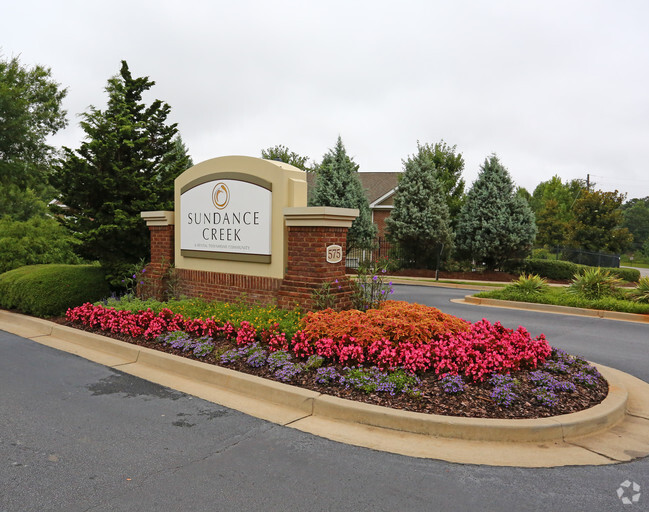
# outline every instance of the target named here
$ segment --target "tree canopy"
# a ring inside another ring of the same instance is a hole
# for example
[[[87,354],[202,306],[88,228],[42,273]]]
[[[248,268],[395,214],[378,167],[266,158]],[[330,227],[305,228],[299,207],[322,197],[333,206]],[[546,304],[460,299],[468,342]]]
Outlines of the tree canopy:
[[[459,213],[464,200],[465,181],[462,177],[462,173],[464,169],[464,160],[461,154],[457,152],[457,145],[450,146],[443,140],[434,144],[423,144],[417,143],[417,154],[428,159],[433,165],[433,173],[435,178],[439,183],[441,187],[443,199],[446,201],[451,222],[456,218]]]
[[[536,216],[537,228],[537,244],[550,247],[567,245],[570,226],[574,223],[574,216],[573,207],[577,199],[588,190],[582,180],[574,180],[563,182],[559,176],[555,175],[549,180],[540,183],[534,190],[530,203]]]
[[[122,61],[120,73],[109,79],[106,88],[108,96],[107,109],[101,110],[92,106],[82,116],[81,126],[87,136],[78,150],[64,149],[64,154],[52,178],[52,183],[60,192],[60,201],[68,207],[62,220],[80,241],[79,252],[83,257],[101,262],[113,284],[119,283],[126,267],[148,256],[149,250],[149,233],[140,215],[140,211],[173,209],[173,180],[190,164],[182,143],[176,138],[177,124],[167,124],[170,106],[156,99],[149,105],[142,103],[142,95],[156,83],[147,77],[133,78],[126,61]]]
[[[316,185],[309,200],[309,206],[327,206],[359,209],[359,215],[354,221],[348,232],[347,241],[347,246],[368,247],[372,245],[377,233],[377,228],[372,221],[368,201],[358,176],[358,165],[348,156],[340,135],[335,146],[324,155],[321,163],[315,167],[316,177]]]
[[[484,263],[489,270],[499,267],[509,258],[525,255],[530,250],[535,239],[536,230],[534,214],[524,198],[517,195],[509,172],[500,162],[496,156],[492,155],[486,159],[480,170],[478,177],[468,193],[457,222],[456,237],[457,252],[462,256],[473,259],[479,264]]]
[[[30,68],[22,65],[17,57],[8,60],[0,59],[0,216],[7,215],[14,219],[24,221],[35,215],[43,216],[46,210],[42,201],[51,199],[54,195],[52,189],[48,187],[48,168],[55,154],[55,149],[46,143],[48,137],[67,125],[66,112],[62,107],[62,102],[67,92],[52,77],[50,69],[37,65]]]
[[[631,245],[633,237],[627,228],[622,228],[623,216],[621,206],[624,200],[625,196],[617,191],[611,192],[604,192],[600,190],[585,192],[580,198],[576,200],[573,209],[575,219],[570,228],[570,241],[573,246],[587,251],[621,253]]]
[[[270,147],[261,151],[261,156],[263,159],[279,161],[286,163],[308,172],[312,170],[308,165],[309,158],[298,154],[292,151],[290,151],[288,147],[281,145],[275,145],[277,146]]]
[[[394,207],[386,222],[389,240],[400,246],[408,256],[414,259],[414,265],[419,268],[432,267],[440,246],[444,244],[447,248],[452,242],[452,231],[450,225],[449,207],[443,186],[438,176],[443,175],[436,167],[433,158],[435,153],[425,146],[418,146],[418,152],[404,161],[404,171],[399,182],[398,189],[394,197]]]
[[[633,236],[633,241],[631,247],[634,250],[642,250],[643,246],[649,241],[649,196],[641,199],[635,198],[630,200],[624,204],[622,208],[623,214],[623,219],[622,226],[628,229]]]

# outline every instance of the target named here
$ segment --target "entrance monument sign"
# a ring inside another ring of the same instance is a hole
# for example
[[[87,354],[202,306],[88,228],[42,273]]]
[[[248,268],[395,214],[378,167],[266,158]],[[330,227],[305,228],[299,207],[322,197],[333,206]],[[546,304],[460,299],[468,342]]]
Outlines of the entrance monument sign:
[[[345,248],[347,231],[358,214],[358,210],[323,207],[307,208],[306,172],[285,163],[241,156],[227,156],[204,161],[183,172],[175,181],[175,210],[171,212],[141,212],[151,232],[151,261],[149,268],[150,283],[142,292],[159,297],[164,295],[165,281],[173,276],[175,291],[187,296],[224,301],[239,300],[290,307],[297,303],[306,308],[311,307],[314,291],[326,283],[340,282],[334,294],[339,307],[350,307],[351,287],[345,275]]]

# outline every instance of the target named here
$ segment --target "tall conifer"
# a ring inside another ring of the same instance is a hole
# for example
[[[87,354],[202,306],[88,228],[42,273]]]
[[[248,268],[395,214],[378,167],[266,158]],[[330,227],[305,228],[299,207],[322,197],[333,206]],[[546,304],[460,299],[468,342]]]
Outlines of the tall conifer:
[[[404,172],[400,180],[394,199],[394,207],[386,222],[389,239],[400,246],[408,258],[412,258],[416,267],[421,268],[432,267],[443,243],[448,249],[453,239],[450,223],[449,210],[442,184],[437,177],[433,154],[428,146],[418,146],[418,152],[404,161]]]
[[[348,233],[347,246],[368,247],[374,242],[377,232],[377,227],[373,224],[367,198],[363,190],[358,174],[358,165],[347,154],[341,138],[339,135],[336,145],[325,154],[322,161],[316,168],[316,186],[309,200],[309,206],[328,206],[346,208],[355,208],[359,210],[359,215],[354,221]]]
[[[536,231],[534,214],[525,199],[517,195],[511,176],[495,155],[491,155],[482,165],[477,179],[468,193],[467,198],[459,214],[456,233],[456,246],[459,255],[472,259],[478,264],[484,263],[488,270],[497,268],[510,258],[523,256],[530,251],[535,239]]]

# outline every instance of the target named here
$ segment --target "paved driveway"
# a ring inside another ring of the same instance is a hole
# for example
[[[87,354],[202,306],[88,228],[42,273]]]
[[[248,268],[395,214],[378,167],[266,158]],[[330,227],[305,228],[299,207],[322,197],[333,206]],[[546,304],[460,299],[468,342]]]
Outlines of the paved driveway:
[[[0,511],[274,511],[402,510],[407,511],[538,511],[542,510],[599,511],[649,510],[649,459],[609,466],[526,469],[466,465],[405,457],[341,444],[266,422],[40,345],[0,331]],[[474,320],[485,317],[511,325],[524,324],[535,334],[544,330],[552,343],[649,380],[648,360],[649,326],[611,321],[451,304],[448,300],[466,292],[436,288],[397,287],[396,297],[442,306],[443,310]],[[615,491],[626,479],[642,486],[640,502],[624,506]]]

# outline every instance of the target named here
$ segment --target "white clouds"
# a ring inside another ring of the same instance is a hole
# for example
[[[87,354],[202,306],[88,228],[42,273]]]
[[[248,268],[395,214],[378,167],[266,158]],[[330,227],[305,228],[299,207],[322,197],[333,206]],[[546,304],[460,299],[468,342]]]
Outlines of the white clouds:
[[[23,62],[50,65],[56,78],[70,89],[66,105],[71,114],[82,112],[91,103],[103,108],[106,78],[118,72],[120,59],[126,59],[136,77],[146,75],[157,82],[152,94],[168,102],[195,162],[223,154],[259,155],[262,148],[281,143],[318,161],[340,133],[349,151],[364,170],[400,170],[401,160],[416,150],[416,141],[435,142],[442,138],[462,151],[467,162],[466,179],[471,183],[486,155],[496,151],[519,185],[529,188],[559,172],[563,178],[585,177],[586,172],[601,175],[600,183],[641,196],[649,196],[649,177],[645,167],[649,159],[649,86],[649,8],[645,2],[545,1],[520,2],[342,1],[319,2],[171,2],[115,1],[111,3],[24,1],[9,6],[9,15],[0,20],[4,55],[21,54]],[[55,139],[76,148],[81,135],[72,114],[71,127]]]

